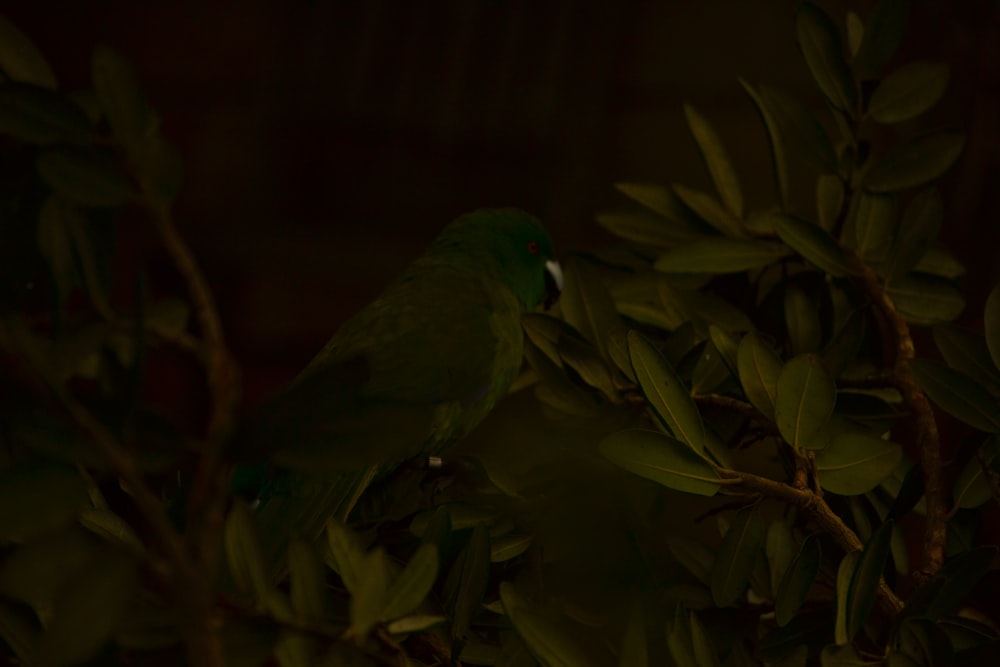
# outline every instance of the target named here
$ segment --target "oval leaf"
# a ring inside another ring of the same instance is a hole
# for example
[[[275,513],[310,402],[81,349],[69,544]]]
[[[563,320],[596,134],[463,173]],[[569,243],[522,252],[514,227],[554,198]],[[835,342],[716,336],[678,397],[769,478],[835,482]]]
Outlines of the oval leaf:
[[[823,173],[818,176],[816,193],[818,220],[821,227],[829,232],[833,230],[843,207],[845,195],[843,180],[835,174]]]
[[[35,45],[27,36],[5,17],[0,14],[0,68],[11,81],[31,84],[53,91],[57,86],[57,82],[49,65]]]
[[[797,98],[787,93],[762,85],[759,89],[761,99],[777,122],[785,142],[799,152],[801,157],[820,172],[836,173],[839,166],[837,154],[823,126],[808,107]]]
[[[782,240],[807,261],[834,277],[845,277],[853,272],[842,249],[827,231],[808,222],[786,215],[778,215],[775,221],[775,231]]]
[[[660,256],[654,264],[655,269],[669,273],[728,273],[741,272],[770,264],[790,254],[788,248],[778,243],[720,237],[710,237],[677,247]]]
[[[133,189],[127,177],[112,155],[103,152],[65,147],[52,147],[39,152],[36,159],[36,167],[46,184],[56,193],[73,203],[84,206],[115,207],[126,203],[133,195]]]
[[[737,512],[719,548],[713,565],[711,577],[711,589],[713,600],[718,607],[728,606],[736,601],[747,587],[757,557],[762,549],[765,537],[766,527],[762,518],[753,505]]]
[[[737,353],[737,363],[740,380],[747,398],[764,416],[773,421],[775,411],[776,385],[782,366],[781,359],[773,349],[766,345],[757,333],[751,331],[741,340]]]
[[[874,606],[879,585],[889,554],[893,522],[887,520],[878,528],[864,547],[851,580],[846,609],[846,634],[849,642],[857,633],[864,625]]]
[[[809,447],[819,440],[824,428],[829,421],[836,403],[836,388],[817,356],[808,354],[793,358],[782,368],[776,384],[775,421],[783,438],[795,448]]]
[[[992,467],[994,462],[1000,454],[1000,440],[996,437],[991,437],[981,446],[982,462],[978,456],[974,456],[967,461],[955,482],[954,488],[955,506],[964,509],[976,508],[985,503],[991,498],[993,491],[986,473],[983,468],[983,462],[988,466]]]
[[[845,61],[837,27],[829,17],[819,8],[809,3],[802,3],[796,10],[796,27],[799,46],[813,77],[826,98],[837,108],[851,114],[855,112],[856,94],[850,71]]]
[[[639,429],[627,429],[608,436],[599,444],[599,451],[605,458],[628,471],[672,489],[697,495],[712,496],[718,491],[720,483],[718,474],[705,460],[693,454],[691,450],[676,440],[659,432]]]
[[[873,9],[865,28],[863,37],[854,62],[854,67],[860,81],[875,77],[896,51],[900,43],[909,11],[909,0],[880,0]]]
[[[775,185],[779,204],[781,208],[787,207],[789,190],[789,171],[785,146],[781,134],[776,116],[757,91],[745,80],[740,79],[740,84],[752,99],[764,125],[767,131],[774,169]]]
[[[667,249],[681,243],[700,238],[712,229],[699,230],[694,228],[687,228],[654,215],[643,212],[627,212],[625,213],[600,213],[595,218],[596,222],[613,234],[623,239],[658,249]]]
[[[961,314],[965,307],[965,297],[951,281],[927,274],[911,273],[890,282],[886,287],[887,293],[907,321],[914,324],[927,325],[954,320]]]
[[[861,557],[861,551],[853,551],[845,555],[839,564],[836,583],[836,603],[835,640],[838,645],[847,644],[852,639],[848,635],[848,613],[850,605],[850,585]]]
[[[673,184],[672,187],[674,191],[684,204],[697,214],[699,218],[726,236],[741,238],[749,237],[740,220],[720,204],[718,200],[706,193],[680,184]]]
[[[926,111],[936,104],[944,94],[949,78],[949,68],[942,63],[916,62],[904,66],[885,77],[873,93],[868,108],[868,114],[875,120],[882,123],[895,123],[911,119]]]
[[[821,488],[842,495],[857,495],[871,490],[892,473],[902,457],[902,448],[897,444],[868,435],[847,432],[835,435],[825,447],[816,453],[816,465]]]
[[[741,218],[743,211],[743,198],[738,179],[729,156],[717,134],[707,119],[686,103],[684,111],[691,131],[722,201],[731,214]]]
[[[531,652],[542,664],[561,667],[596,667],[601,664],[597,656],[576,641],[577,634],[554,619],[548,614],[544,614],[533,608],[528,600],[509,582],[501,582],[499,591],[505,612],[519,635]]]
[[[145,137],[153,134],[156,130],[157,121],[143,94],[131,65],[117,52],[105,46],[100,46],[95,49],[92,59],[91,72],[95,93],[100,104],[109,121],[114,136],[127,146],[132,146]]]
[[[963,373],[985,387],[993,389],[1000,387],[1000,378],[993,364],[984,338],[979,334],[947,324],[933,326],[932,332],[935,344],[950,367]]]
[[[819,539],[814,537],[807,537],[803,542],[800,549],[777,586],[775,604],[775,618],[779,626],[784,626],[795,616],[805,599],[819,571],[821,560],[821,548]]]
[[[863,192],[859,195],[854,223],[856,246],[859,255],[864,258],[873,256],[878,257],[884,256],[888,248],[894,232],[896,216],[896,201],[893,195],[877,195]]]
[[[301,618],[316,621],[323,619],[326,611],[326,588],[325,573],[321,561],[311,545],[302,540],[293,540],[289,546],[288,556],[289,560],[290,588],[292,610]]]
[[[786,330],[793,354],[799,354],[819,351],[822,337],[822,332],[817,309],[805,292],[792,283],[786,287],[784,298],[784,310]]]
[[[963,374],[932,361],[917,359],[910,362],[910,369],[916,380],[935,404],[956,418],[982,431],[989,433],[1000,433],[1000,411],[997,406],[997,400],[984,388]]]
[[[435,544],[422,543],[400,574],[392,583],[387,593],[385,603],[379,619],[383,621],[390,621],[403,617],[412,612],[423,602],[435,582],[438,571],[438,553]]]
[[[891,192],[921,185],[939,177],[953,165],[961,153],[965,142],[964,134],[957,132],[940,132],[910,140],[892,150],[863,175],[863,186],[871,192]]]
[[[84,143],[89,139],[91,130],[90,122],[78,106],[58,93],[32,85],[8,83],[0,86],[0,132],[30,143],[51,143],[55,142]]]
[[[938,188],[930,187],[916,193],[903,213],[893,244],[886,273],[887,279],[892,279],[910,272],[925,255],[939,235],[943,217],[943,202]]]
[[[571,258],[565,265],[565,287],[560,296],[560,302],[565,320],[595,346],[603,358],[608,359],[608,339],[612,331],[623,327],[614,302],[603,281],[593,268],[585,264],[577,258]]]

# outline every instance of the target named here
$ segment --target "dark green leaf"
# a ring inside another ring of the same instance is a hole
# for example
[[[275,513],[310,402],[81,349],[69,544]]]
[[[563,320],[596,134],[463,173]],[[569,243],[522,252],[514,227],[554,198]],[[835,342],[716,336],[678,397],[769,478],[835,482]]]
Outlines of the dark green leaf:
[[[0,475],[0,543],[22,542],[43,534],[69,522],[76,517],[89,505],[85,483],[77,471],[70,467],[52,466],[20,466],[4,469]]]
[[[861,551],[852,551],[843,557],[838,567],[836,583],[836,605],[835,640],[838,645],[844,645],[851,641],[852,637],[848,635],[848,617],[850,606],[850,586],[861,557]]]
[[[691,644],[695,660],[695,664],[701,667],[719,667],[719,662],[716,643],[710,635],[708,631],[704,626],[695,612],[691,611],[689,614],[689,625],[691,633]]]
[[[143,138],[131,148],[130,154],[137,173],[137,177],[144,192],[149,194],[157,201],[163,204],[169,204],[175,200],[180,191],[182,180],[182,168],[179,154],[171,147],[161,135],[155,134]]]
[[[875,120],[882,123],[895,123],[911,119],[926,111],[936,104],[944,94],[949,78],[949,69],[944,63],[916,62],[904,66],[884,78],[872,95],[868,108],[868,114]]]
[[[716,132],[707,119],[686,103],[684,110],[691,131],[722,201],[730,213],[738,218],[743,215],[743,198],[738,179],[730,158]]]
[[[726,236],[747,239],[748,235],[740,220],[721,205],[718,200],[706,193],[680,184],[673,184],[672,187],[674,191],[684,204],[697,214],[699,218]]]
[[[878,193],[895,191],[922,185],[939,177],[952,166],[961,153],[965,142],[965,136],[959,132],[946,131],[927,135],[907,141],[893,149],[863,175],[863,185],[869,191]]]
[[[956,280],[967,272],[965,268],[951,252],[939,246],[931,245],[914,268],[914,273],[926,274],[952,280]]]
[[[681,243],[699,238],[711,232],[711,228],[703,225],[692,213],[687,213],[694,221],[682,223],[673,221],[645,212],[617,212],[613,213],[600,213],[595,218],[597,223],[620,238],[654,248],[665,249]],[[678,199],[678,206],[683,205]],[[671,196],[677,198],[671,191]]]
[[[36,157],[36,166],[44,181],[57,194],[78,205],[100,207],[117,207],[127,202],[134,193],[126,175],[112,155],[99,151],[59,146],[43,149]]]
[[[0,601],[0,637],[21,664],[29,665],[38,664],[37,652],[41,634],[35,616],[26,609],[18,608],[4,601]]]
[[[997,553],[997,547],[993,545],[977,547],[949,559],[937,574],[916,592],[907,606],[906,612],[936,620],[955,612],[967,596],[980,582],[983,576],[990,570],[991,564]]]
[[[364,555],[358,575],[358,579],[350,600],[351,633],[359,637],[366,637],[376,623],[382,620],[382,615],[389,601],[389,586],[392,575],[392,567],[387,555],[382,547],[377,547]]]
[[[818,441],[833,412],[836,402],[836,387],[816,355],[800,355],[787,362],[781,371],[776,384],[775,409],[775,420],[783,438],[795,448],[811,447]]]
[[[608,336],[615,330],[623,327],[614,302],[601,278],[592,267],[574,257],[565,263],[565,287],[560,296],[560,302],[565,320],[594,345],[604,358],[608,360]]]
[[[954,320],[965,308],[965,297],[951,281],[927,274],[911,273],[889,282],[885,290],[907,321],[911,323],[927,325]]]
[[[78,106],[58,93],[32,85],[8,83],[0,87],[0,133],[7,134],[25,142],[44,144],[57,142],[84,143],[90,138],[91,130],[90,122]]]
[[[811,223],[786,215],[779,215],[775,222],[775,231],[782,240],[806,260],[834,277],[845,277],[853,272],[842,249],[827,231]]]
[[[553,667],[596,667],[601,664],[598,657],[579,644],[574,632],[548,615],[540,612],[509,582],[502,582],[500,586],[500,596],[507,614],[518,633],[531,652],[542,664]]]
[[[956,418],[982,431],[990,433],[1000,433],[1000,412],[997,408],[997,400],[984,388],[963,374],[932,361],[918,359],[911,361],[910,368],[916,380],[934,403]]]
[[[386,624],[386,629],[389,634],[394,635],[421,633],[448,620],[443,616],[421,614],[408,616],[392,621]]]
[[[670,249],[658,258],[654,265],[657,270],[669,273],[731,273],[740,272],[770,264],[790,254],[788,248],[779,243],[722,237],[709,237]]]
[[[331,517],[327,522],[326,527],[327,542],[329,549],[327,553],[329,559],[327,563],[341,578],[348,592],[354,593],[357,589],[360,578],[365,552],[359,537],[355,532],[336,518]]]
[[[846,16],[845,23],[847,38],[848,53],[852,59],[856,56],[863,40],[864,34],[864,24],[860,17],[852,11],[848,11]]]
[[[1000,387],[1000,378],[993,364],[985,341],[982,335],[950,325],[943,324],[933,326],[932,332],[936,346],[950,367],[963,373],[985,387],[992,388]]]
[[[715,350],[720,356],[728,370],[734,377],[738,377],[738,363],[737,359],[740,340],[739,338],[714,324],[710,324],[708,328],[710,340]]]
[[[870,661],[860,656],[855,648],[851,645],[840,646],[831,644],[823,648],[820,655],[820,667],[880,667],[883,663]]]
[[[824,173],[818,176],[816,194],[819,225],[828,232],[832,232],[842,209],[845,195],[844,184],[840,177],[834,174]]]
[[[513,559],[526,552],[533,542],[535,538],[531,535],[510,535],[493,539],[491,546],[490,562],[505,562]]]
[[[104,112],[108,118],[114,136],[128,147],[156,132],[158,123],[139,85],[133,68],[119,53],[105,46],[100,46],[94,50],[91,66],[91,74],[96,95]]]
[[[479,612],[489,581],[490,553],[490,539],[488,526],[480,524],[473,529],[471,538],[465,548],[462,556],[456,565],[461,567],[456,596],[452,609],[452,638],[463,637],[468,634],[472,619]]]
[[[619,667],[646,667],[650,664],[646,633],[646,620],[641,603],[635,602],[630,607],[625,626],[618,662]]]
[[[698,456],[705,456],[705,428],[700,414],[689,392],[675,372],[656,348],[638,332],[630,331],[628,337],[629,354],[635,376],[648,404],[666,425],[674,436],[689,446]]]
[[[854,61],[854,68],[859,80],[866,80],[875,77],[894,54],[900,43],[909,11],[909,0],[880,0],[874,7],[866,25],[861,43]]]
[[[903,275],[914,269],[939,235],[943,216],[943,204],[940,192],[936,187],[921,189],[914,196],[904,211],[889,257],[889,267],[886,274],[890,280]]]
[[[816,453],[816,463],[820,484],[826,490],[842,495],[855,495],[867,492],[874,488],[895,469],[902,457],[902,451],[900,445],[872,436],[849,432],[835,435],[825,447]]]
[[[896,219],[896,200],[894,195],[878,195],[862,192],[858,198],[854,221],[855,240],[858,253],[862,258],[871,257],[882,257],[888,249],[893,236]]]
[[[929,667],[943,667],[954,664],[954,657],[948,637],[942,629],[930,619],[909,617],[904,619],[897,629],[890,645],[890,658],[899,655],[905,656],[913,660],[918,665],[925,665]]]
[[[727,380],[730,374],[727,366],[722,356],[711,341],[707,341],[699,353],[691,378],[691,393],[696,396],[710,393],[714,391]],[[708,438],[706,437],[706,448],[708,443]]]
[[[395,620],[413,612],[424,601],[436,579],[438,570],[438,553],[436,545],[424,543],[416,551],[400,574],[392,583],[388,591],[386,601],[380,616],[380,620]]]
[[[803,542],[800,549],[777,586],[775,604],[775,618],[779,626],[784,626],[795,616],[805,599],[819,571],[821,560],[821,548],[819,539],[814,537],[807,537]]]
[[[0,16],[0,70],[12,81],[36,85],[46,89],[54,90],[57,86],[57,82],[49,65],[35,45],[27,36],[5,17]]]
[[[735,516],[716,554],[712,570],[711,581],[712,596],[716,606],[723,607],[733,604],[745,590],[759,552],[763,547],[766,528],[763,520],[753,505],[739,511]]]
[[[856,93],[850,71],[844,59],[837,27],[821,9],[809,3],[804,3],[798,6],[796,14],[796,25],[798,41],[805,60],[816,82],[826,98],[837,108],[851,114],[855,113]]]
[[[986,343],[995,367],[1000,370],[1000,286],[995,286],[991,291],[985,304],[984,315],[984,326]]]
[[[679,238],[691,238],[707,231],[696,216],[680,199],[670,188],[658,185],[641,183],[626,183],[620,182],[615,184],[615,188],[627,197],[640,204],[668,221],[669,225],[659,219],[659,227],[673,229],[675,234],[680,233],[685,235]]]
[[[864,625],[874,606],[878,588],[888,557],[893,523],[889,521],[882,524],[875,532],[865,546],[851,580],[847,604],[846,630],[848,641],[852,640],[857,633]]]
[[[327,587],[321,560],[311,545],[302,540],[296,539],[290,544],[288,553],[289,563],[291,603],[293,611],[301,618],[314,621],[323,619],[326,612]]]
[[[779,204],[782,208],[787,208],[789,188],[789,170],[784,142],[781,133],[778,119],[759,93],[745,80],[740,79],[740,83],[753,101],[759,113],[767,131],[773,161],[776,191]]]
[[[781,372],[782,364],[780,357],[754,332],[750,332],[741,340],[737,354],[739,377],[748,400],[768,419],[774,419],[777,380]]]
[[[91,561],[102,545],[94,536],[76,526],[69,525],[66,529],[48,533],[29,542],[8,553],[0,570],[0,594],[5,598],[25,603],[41,614],[49,614],[54,597],[59,588],[77,576]]]
[[[80,515],[79,520],[84,528],[101,537],[106,541],[131,551],[134,554],[143,554],[145,547],[131,526],[117,514],[108,509],[100,508],[85,509]]]
[[[772,589],[776,588],[785,575],[790,565],[799,552],[799,546],[791,526],[787,520],[780,518],[772,521],[768,527],[765,544],[765,550],[768,562],[770,579],[772,583]]]
[[[762,85],[759,90],[761,100],[775,119],[785,142],[799,152],[801,157],[820,172],[837,173],[839,165],[837,154],[823,126],[816,118],[809,108],[798,99],[790,94]]]
[[[709,585],[711,578],[711,567],[714,557],[713,551],[696,539],[674,532],[668,532],[663,537],[665,544],[673,558],[699,580],[703,584]]]
[[[49,196],[40,208],[37,232],[37,241],[39,250],[48,264],[56,285],[57,297],[61,304],[65,301],[74,285],[78,284],[77,265],[72,233],[68,228],[61,210],[65,204],[57,198]]]
[[[719,489],[719,477],[712,466],[691,451],[687,446],[671,437],[658,432],[638,429],[628,429],[610,435],[600,442],[599,451],[604,457],[628,471],[678,491],[707,496],[713,496]]]
[[[259,599],[264,599],[271,589],[252,516],[246,503],[239,501],[234,504],[225,522],[223,539],[225,553],[231,574],[237,586],[245,592],[252,593]]]
[[[818,351],[821,343],[822,333],[817,308],[805,293],[795,285],[791,284],[786,287],[784,298],[784,311],[786,328],[793,355]]]
[[[992,495],[992,489],[979,457],[973,456],[966,463],[955,482],[954,488],[955,506],[959,508],[968,509],[978,507],[988,501]],[[991,466],[1000,454],[1000,438],[993,436],[986,440],[979,449],[987,466]]]

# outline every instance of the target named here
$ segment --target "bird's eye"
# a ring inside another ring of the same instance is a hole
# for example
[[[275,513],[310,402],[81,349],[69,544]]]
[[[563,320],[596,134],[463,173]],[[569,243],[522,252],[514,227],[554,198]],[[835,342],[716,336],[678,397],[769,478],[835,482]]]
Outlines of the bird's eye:
[[[527,248],[530,254],[535,255],[539,254],[540,248],[539,243],[533,240],[528,242]]]

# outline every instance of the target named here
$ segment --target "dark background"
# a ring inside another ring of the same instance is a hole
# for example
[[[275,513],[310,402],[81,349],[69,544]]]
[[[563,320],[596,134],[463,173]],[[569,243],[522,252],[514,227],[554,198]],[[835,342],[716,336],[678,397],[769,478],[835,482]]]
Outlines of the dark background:
[[[796,48],[792,0],[619,1],[511,0],[280,2],[104,1],[77,2],[25,1],[9,3],[2,11],[38,44],[66,90],[88,87],[90,53],[97,42],[114,46],[133,62],[168,137],[183,156],[186,183],[176,207],[177,223],[201,260],[219,299],[228,338],[244,369],[245,393],[251,404],[296,374],[340,322],[375,296],[385,283],[420,252],[443,224],[465,211],[482,206],[520,206],[545,218],[561,252],[595,247],[611,239],[593,221],[594,212],[626,205],[613,189],[615,181],[682,182],[707,189],[711,185],[687,130],[681,106],[687,100],[713,121],[734,157],[752,208],[772,204],[768,145],[751,102],[736,77],[791,89],[819,106],[819,98]],[[951,65],[951,85],[944,104],[918,123],[885,131],[888,139],[911,134],[920,127],[955,126],[970,132],[966,153],[944,184],[948,205],[944,241],[969,265],[967,322],[975,324],[985,294],[996,279],[998,122],[1000,118],[1000,4],[983,0],[915,0],[904,44],[891,65],[923,58],[942,60]],[[847,8],[866,18],[873,2],[820,2],[841,23]],[[797,199],[809,204],[815,182],[799,174]]]

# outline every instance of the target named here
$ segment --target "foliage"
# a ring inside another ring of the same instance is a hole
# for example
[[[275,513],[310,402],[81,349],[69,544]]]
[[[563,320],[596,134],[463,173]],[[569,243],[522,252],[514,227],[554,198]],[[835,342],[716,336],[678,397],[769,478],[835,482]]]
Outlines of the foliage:
[[[963,136],[950,130],[916,134],[875,150],[870,139],[901,123],[904,133],[947,92],[947,67],[913,62],[882,74],[899,43],[908,9],[905,0],[880,0],[867,20],[848,13],[845,34],[821,9],[805,2],[794,16],[801,52],[826,105],[820,115],[789,93],[741,81],[770,139],[776,205],[751,211],[720,133],[691,105],[684,112],[716,192],[624,182],[616,187],[642,208],[597,217],[623,243],[567,261],[565,291],[556,311],[525,317],[527,373],[516,388],[533,387],[528,445],[507,441],[499,457],[487,447],[446,455],[443,473],[407,465],[371,490],[346,524],[331,517],[322,543],[292,542],[280,581],[265,567],[252,508],[229,491],[232,461],[221,455],[234,427],[237,375],[205,280],[171,220],[170,205],[180,186],[179,166],[127,61],[107,48],[94,51],[91,92],[67,95],[29,39],[0,18],[0,132],[5,134],[0,338],[4,396],[0,515],[0,634],[12,658],[27,664],[138,663],[329,665],[442,664],[455,659],[470,665],[964,665],[997,653],[998,624],[966,601],[996,559],[979,526],[1000,499],[1000,287],[985,304],[985,333],[950,324],[966,309],[958,260],[936,243],[945,211],[936,181],[961,155]],[[209,403],[205,428],[169,422],[146,397],[149,359],[166,348],[189,353],[204,366]],[[114,241],[135,219],[146,220],[187,285],[198,337],[181,300],[151,298],[140,270],[111,275]],[[816,175],[814,210],[802,210],[790,185],[801,162]],[[928,327],[942,362],[915,348],[912,331]],[[690,531],[698,506],[717,519],[717,533]]]

